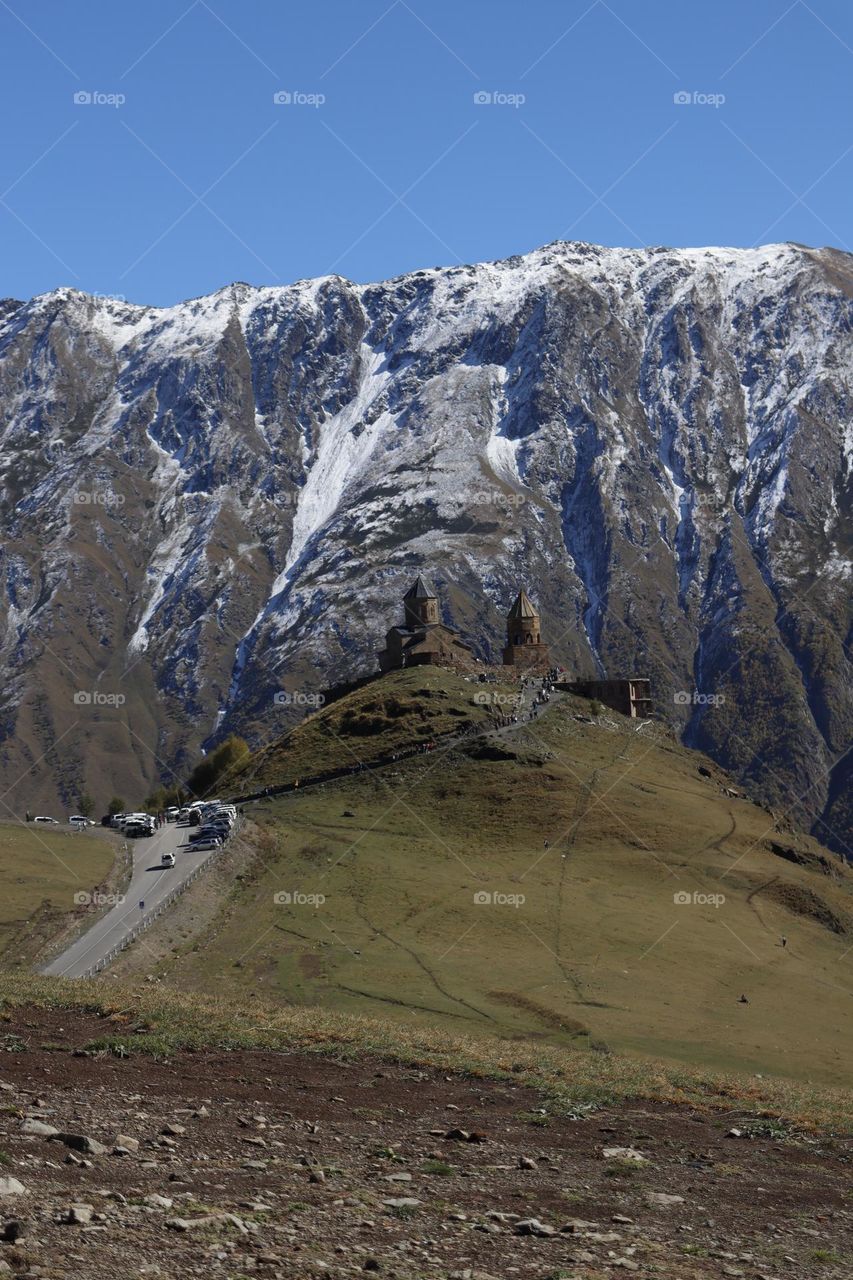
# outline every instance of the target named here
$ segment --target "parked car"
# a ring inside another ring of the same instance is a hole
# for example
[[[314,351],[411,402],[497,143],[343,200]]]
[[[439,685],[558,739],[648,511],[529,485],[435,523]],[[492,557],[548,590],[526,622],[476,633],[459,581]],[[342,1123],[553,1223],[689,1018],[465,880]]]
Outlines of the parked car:
[[[217,837],[207,837],[194,843],[193,848],[198,851],[205,851],[218,849],[223,842]]]
[[[49,816],[35,816],[34,823],[59,825],[58,820]]]
[[[93,826],[95,825],[94,821],[82,815],[71,815],[68,820],[69,824],[82,827]]]
[[[176,863],[175,855],[171,852],[167,852],[162,855],[161,864],[164,867],[174,867]]]
[[[126,822],[123,829],[125,835],[132,838],[141,837],[149,837],[153,835],[155,830],[155,826],[152,819],[148,819],[144,818],[135,818]]]

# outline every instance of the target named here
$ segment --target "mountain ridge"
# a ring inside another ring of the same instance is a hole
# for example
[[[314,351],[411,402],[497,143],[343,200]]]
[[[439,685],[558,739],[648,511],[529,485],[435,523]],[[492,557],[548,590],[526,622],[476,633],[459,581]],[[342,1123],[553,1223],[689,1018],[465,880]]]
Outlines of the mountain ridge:
[[[275,688],[317,688],[365,667],[394,616],[406,577],[423,567],[438,584],[447,619],[467,631],[481,657],[493,658],[501,644],[502,612],[521,580],[539,601],[552,650],[578,673],[648,671],[662,714],[769,802],[787,809],[836,847],[849,842],[849,785],[832,779],[853,735],[849,590],[853,435],[849,423],[851,259],[839,251],[801,248],[620,250],[556,241],[540,250],[492,263],[410,273],[378,284],[355,285],[336,275],[272,288],[235,284],[173,308],[155,308],[58,289],[0,314],[0,386],[4,463],[19,470],[3,487],[4,769],[22,771],[69,728],[69,692],[105,684],[129,699],[110,732],[135,759],[137,785],[177,768],[216,733],[236,729],[259,741],[282,726]],[[45,784],[45,795],[67,796],[87,780],[82,748]],[[47,644],[62,634],[68,670],[40,681]]]

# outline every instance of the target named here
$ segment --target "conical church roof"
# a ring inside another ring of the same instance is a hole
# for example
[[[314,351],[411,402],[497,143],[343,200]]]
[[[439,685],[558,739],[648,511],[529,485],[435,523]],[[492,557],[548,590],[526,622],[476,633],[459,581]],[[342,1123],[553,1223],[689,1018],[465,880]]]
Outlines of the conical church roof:
[[[539,616],[537,612],[523,588],[519,593],[508,615],[508,620],[512,621],[516,621],[524,619],[534,619]]]
[[[437,599],[434,592],[429,584],[419,575],[416,580],[404,595],[404,600],[423,599]]]

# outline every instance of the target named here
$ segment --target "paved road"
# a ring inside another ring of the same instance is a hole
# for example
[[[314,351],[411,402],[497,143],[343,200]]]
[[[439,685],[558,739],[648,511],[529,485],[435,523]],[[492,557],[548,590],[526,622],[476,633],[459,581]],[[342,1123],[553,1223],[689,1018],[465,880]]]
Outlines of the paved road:
[[[212,856],[211,851],[197,852],[182,846],[193,828],[168,823],[151,837],[132,839],[133,869],[129,886],[125,892],[125,901],[111,908],[58,957],[42,969],[43,973],[56,976],[80,977],[106,956],[148,912],[160,905],[169,893],[180,886],[193,871]],[[170,869],[162,866],[162,855],[167,852],[175,853],[176,865]]]
[[[152,837],[132,840],[133,872],[124,902],[113,907],[58,957],[41,971],[52,976],[81,977],[122,941],[143,916],[155,909],[199,867],[212,856],[211,851],[196,853],[183,844],[192,829],[169,823]],[[532,711],[535,721],[548,705],[537,706],[532,702],[538,689],[528,688],[523,691],[518,711],[520,722],[485,731],[491,736],[504,736],[523,726]],[[172,851],[176,856],[175,868],[162,867],[162,854]],[[562,695],[555,690],[551,700],[559,700]],[[441,744],[446,747],[453,745],[453,737]]]

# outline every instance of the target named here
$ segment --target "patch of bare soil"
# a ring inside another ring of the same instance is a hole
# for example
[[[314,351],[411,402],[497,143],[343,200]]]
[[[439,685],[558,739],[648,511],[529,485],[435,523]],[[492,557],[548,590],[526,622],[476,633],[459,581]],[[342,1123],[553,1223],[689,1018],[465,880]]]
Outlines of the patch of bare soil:
[[[758,890],[760,894],[782,906],[794,914],[810,919],[832,932],[843,936],[849,932],[847,925],[817,893],[806,887],[779,880],[775,880]]]
[[[712,1116],[686,1108],[629,1104],[567,1118],[547,1114],[539,1095],[524,1087],[361,1059],[354,1063],[306,1053],[234,1052],[182,1053],[168,1060],[89,1053],[84,1046],[116,1028],[99,1015],[24,1009],[10,1012],[0,1031],[0,1274],[50,1279],[134,1277],[304,1278],[374,1274],[396,1280],[502,1280],[509,1276],[595,1280],[627,1274],[695,1280],[716,1277],[843,1280],[853,1267],[851,1179],[853,1139],[787,1134],[754,1117]]]

